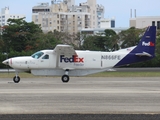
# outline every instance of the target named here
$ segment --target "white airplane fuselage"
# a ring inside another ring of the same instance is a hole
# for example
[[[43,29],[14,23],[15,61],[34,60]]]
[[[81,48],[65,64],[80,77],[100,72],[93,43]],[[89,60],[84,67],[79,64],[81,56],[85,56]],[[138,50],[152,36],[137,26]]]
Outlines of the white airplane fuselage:
[[[100,71],[104,71],[111,68],[115,65],[129,53],[131,49],[135,48],[131,46],[130,50],[126,49],[123,50],[123,52],[121,52],[122,50],[114,52],[110,52],[84,51],[76,51],[77,55],[65,56],[67,55],[59,55],[57,59],[57,54],[52,51],[54,50],[42,50],[41,52],[45,53],[40,57],[41,58],[36,59],[31,56],[18,57],[12,58],[9,59],[9,65],[16,70],[23,71],[30,71],[35,75],[55,76],[55,75],[59,76],[64,74],[64,70],[69,69],[70,71],[70,76],[81,76],[94,73]],[[43,58],[46,54],[49,55],[49,59],[43,59]],[[75,74],[75,71],[84,71],[80,73]],[[53,73],[55,72],[56,74]],[[59,72],[58,74],[56,73]],[[73,74],[71,73],[74,72]]]

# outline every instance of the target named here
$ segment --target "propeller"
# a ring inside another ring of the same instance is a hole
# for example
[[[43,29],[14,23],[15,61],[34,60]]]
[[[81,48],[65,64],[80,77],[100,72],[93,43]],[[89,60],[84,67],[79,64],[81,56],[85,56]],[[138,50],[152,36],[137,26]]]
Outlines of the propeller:
[[[8,76],[9,74],[9,63],[8,54],[7,52],[7,56],[8,64]]]
[[[8,55],[9,54],[5,53],[6,57],[6,60],[2,62],[4,63],[2,64],[5,64],[9,75],[9,62]]]

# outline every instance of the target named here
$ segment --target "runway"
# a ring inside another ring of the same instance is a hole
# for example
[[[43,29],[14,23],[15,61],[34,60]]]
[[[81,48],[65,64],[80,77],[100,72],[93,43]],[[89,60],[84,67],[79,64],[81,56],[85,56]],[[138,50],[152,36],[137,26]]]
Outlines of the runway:
[[[59,77],[38,77],[36,78],[21,78],[20,84],[16,84],[12,82],[12,78],[0,78],[0,119],[3,120],[13,119],[18,120],[50,120],[57,119],[64,120],[86,120],[90,119],[95,120],[109,119],[116,120],[126,120],[130,119],[143,120],[141,119],[150,120],[150,119],[159,120],[160,118],[160,77],[152,77],[148,78],[144,77],[140,78],[135,77],[131,78],[121,77],[108,78],[102,77],[72,77],[69,83],[62,83]]]
[[[143,78],[114,78],[94,77],[96,78],[88,77],[72,77],[69,83],[62,83],[59,77],[40,77],[36,78],[22,78],[20,83],[18,84],[13,83],[11,78],[0,78],[0,114],[160,114],[160,78],[156,77],[148,78],[141,77]]]

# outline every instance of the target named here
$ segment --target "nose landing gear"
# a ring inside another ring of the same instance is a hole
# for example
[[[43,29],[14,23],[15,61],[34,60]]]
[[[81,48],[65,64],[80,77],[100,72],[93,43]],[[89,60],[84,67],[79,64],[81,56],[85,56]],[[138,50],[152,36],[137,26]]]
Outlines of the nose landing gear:
[[[15,83],[19,83],[20,81],[20,77],[19,76],[15,76],[13,79],[13,80]]]
[[[13,78],[14,83],[19,83],[20,81],[20,77],[18,76],[18,72],[16,70],[16,76],[14,77]]]

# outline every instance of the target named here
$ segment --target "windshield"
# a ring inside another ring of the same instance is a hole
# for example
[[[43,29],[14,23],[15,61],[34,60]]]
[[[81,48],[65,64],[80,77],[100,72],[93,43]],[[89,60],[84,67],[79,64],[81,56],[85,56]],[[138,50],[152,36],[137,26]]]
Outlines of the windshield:
[[[44,53],[42,52],[37,52],[33,54],[32,57],[33,58],[37,59],[41,57]]]

